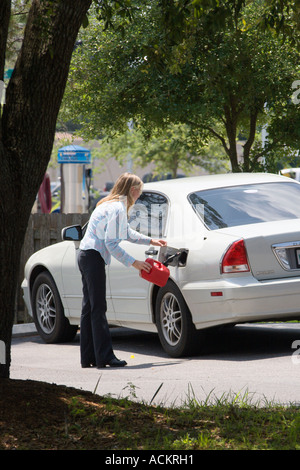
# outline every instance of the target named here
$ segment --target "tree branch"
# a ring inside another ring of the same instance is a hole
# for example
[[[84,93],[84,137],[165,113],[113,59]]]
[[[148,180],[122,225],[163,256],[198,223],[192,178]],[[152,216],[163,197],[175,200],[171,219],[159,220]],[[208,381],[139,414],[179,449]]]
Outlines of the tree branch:
[[[280,138],[276,139],[273,139],[272,143],[268,142],[265,148],[260,152],[256,154],[255,155],[251,160],[251,164],[249,170],[250,172],[254,170],[255,169],[255,165],[258,161],[259,159],[264,157],[268,155],[275,147],[277,151],[279,148],[284,148],[286,147],[285,143],[278,143],[280,142]]]
[[[205,130],[209,131],[215,137],[220,141],[227,155],[230,156],[229,149],[227,146],[226,141],[224,138],[211,127],[197,124],[189,120],[186,120],[186,123],[190,125],[192,127],[200,127]]]
[[[224,148],[227,155],[230,156],[229,148],[227,146],[225,139],[212,128],[209,126],[202,126],[203,128],[207,130],[211,133],[218,139],[221,141],[223,148]]]

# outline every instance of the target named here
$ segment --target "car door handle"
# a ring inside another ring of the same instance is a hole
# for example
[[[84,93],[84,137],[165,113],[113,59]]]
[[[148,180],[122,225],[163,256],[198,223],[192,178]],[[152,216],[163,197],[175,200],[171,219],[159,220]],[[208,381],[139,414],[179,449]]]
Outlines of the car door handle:
[[[148,255],[156,255],[158,254],[158,250],[153,249],[155,248],[150,248],[152,249],[145,251],[145,254]]]

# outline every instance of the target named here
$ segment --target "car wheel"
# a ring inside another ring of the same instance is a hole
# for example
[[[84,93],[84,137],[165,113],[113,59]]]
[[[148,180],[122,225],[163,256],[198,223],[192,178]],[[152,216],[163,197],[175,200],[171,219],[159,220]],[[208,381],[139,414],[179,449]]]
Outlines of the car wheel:
[[[71,341],[74,337],[77,331],[78,327],[70,324],[64,314],[64,309],[59,295],[58,290],[52,277],[48,272],[43,272],[37,276],[34,282],[32,292],[32,308],[34,321],[38,332],[42,339],[47,343],[55,343],[67,341]]]
[[[195,353],[195,344],[196,330],[192,321],[190,312],[180,291],[172,282],[168,281],[166,285],[159,290],[156,301],[156,308],[155,312],[156,318],[156,323],[160,341],[165,351],[172,357],[180,357]]]

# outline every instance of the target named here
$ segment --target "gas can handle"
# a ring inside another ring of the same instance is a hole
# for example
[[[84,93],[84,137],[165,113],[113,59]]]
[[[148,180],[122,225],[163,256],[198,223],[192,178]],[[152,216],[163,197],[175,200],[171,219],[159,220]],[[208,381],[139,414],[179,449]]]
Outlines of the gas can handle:
[[[158,250],[156,250],[153,248],[150,249],[146,251],[145,252],[146,255],[156,255],[158,254]]]

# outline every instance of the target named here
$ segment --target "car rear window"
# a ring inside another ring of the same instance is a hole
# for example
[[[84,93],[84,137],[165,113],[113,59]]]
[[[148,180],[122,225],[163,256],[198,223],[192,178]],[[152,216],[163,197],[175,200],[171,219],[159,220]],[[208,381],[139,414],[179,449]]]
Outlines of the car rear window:
[[[261,183],[199,191],[193,193],[189,195],[189,200],[196,212],[208,228],[212,230],[229,227],[252,224],[271,221],[276,221],[300,218],[300,184],[284,182]]]

